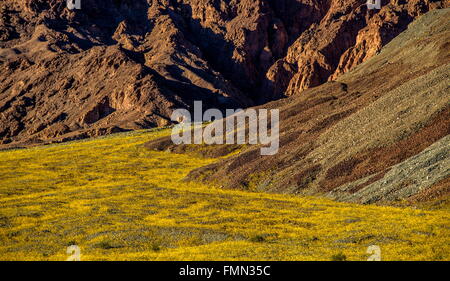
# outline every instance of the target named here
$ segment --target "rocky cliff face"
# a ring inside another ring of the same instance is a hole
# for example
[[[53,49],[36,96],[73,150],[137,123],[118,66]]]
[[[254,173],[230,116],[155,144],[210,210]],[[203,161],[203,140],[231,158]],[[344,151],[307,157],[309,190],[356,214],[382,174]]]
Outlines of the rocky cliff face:
[[[284,94],[289,96],[297,94],[306,89],[317,86],[327,81],[334,80],[339,76],[375,55],[381,48],[401,32],[418,16],[423,14],[432,9],[445,7],[449,7],[449,1],[382,1],[382,10],[368,10],[366,5],[362,5],[361,1],[344,1],[328,1],[326,12],[318,22],[310,25],[289,48],[285,57],[277,62],[271,67],[266,76],[266,83],[271,89],[266,95],[277,97]]]
[[[383,1],[383,9],[369,11],[362,0],[276,0],[107,0],[103,1],[83,0],[81,10],[68,10],[64,0],[8,0],[0,2],[0,141],[3,146],[66,140],[125,130],[167,125],[171,111],[175,108],[191,106],[193,101],[201,99],[210,107],[244,107],[299,93],[306,89],[336,78],[377,53],[379,49],[406,28],[413,19],[431,9],[449,6],[449,1],[415,0],[411,1]]]

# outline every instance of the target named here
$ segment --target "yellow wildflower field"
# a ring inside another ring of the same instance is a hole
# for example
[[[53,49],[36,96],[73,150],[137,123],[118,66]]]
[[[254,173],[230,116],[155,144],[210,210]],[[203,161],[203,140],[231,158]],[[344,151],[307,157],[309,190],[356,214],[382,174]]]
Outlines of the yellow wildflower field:
[[[101,138],[33,148],[0,152],[0,260],[67,260],[66,248],[71,245],[78,245],[81,250],[81,260],[328,260],[343,259],[361,261],[368,259],[367,248],[372,245],[380,246],[382,260],[450,260],[450,212],[446,210],[427,210],[341,203],[322,198],[228,190],[183,180],[192,169],[212,163],[218,159],[204,159],[193,156],[146,150],[142,145],[149,140],[169,134],[168,129],[123,133]]]

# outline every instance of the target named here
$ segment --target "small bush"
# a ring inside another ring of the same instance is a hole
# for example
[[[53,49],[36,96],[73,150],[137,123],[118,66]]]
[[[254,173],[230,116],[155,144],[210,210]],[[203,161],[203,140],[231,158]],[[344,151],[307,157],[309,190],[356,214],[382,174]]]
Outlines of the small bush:
[[[111,242],[107,241],[103,241],[99,243],[96,246],[97,248],[106,249],[106,250],[111,249],[121,248],[124,246],[117,245],[113,245]]]
[[[73,240],[69,241],[66,245],[69,247],[70,246],[77,245],[77,242]]]
[[[256,236],[252,236],[250,239],[251,242],[264,242],[266,240],[264,236],[260,235],[254,235]]]
[[[150,247],[152,251],[157,252],[158,252],[162,249],[161,248],[157,243],[152,243]]]
[[[332,261],[346,261],[347,259],[346,254],[345,256],[342,252],[337,254],[336,254],[331,257]]]

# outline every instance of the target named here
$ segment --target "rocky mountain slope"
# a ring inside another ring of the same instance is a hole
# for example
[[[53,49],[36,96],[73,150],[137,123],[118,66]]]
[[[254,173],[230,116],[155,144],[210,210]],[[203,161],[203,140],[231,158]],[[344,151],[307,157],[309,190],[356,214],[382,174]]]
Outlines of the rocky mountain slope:
[[[406,201],[417,202],[446,199],[450,192],[449,176],[450,158],[450,20],[450,9],[430,11],[410,25],[408,29],[385,46],[379,54],[338,78],[321,86],[306,90],[301,94],[267,104],[264,108],[280,108],[280,150],[275,156],[261,156],[259,147],[252,146],[242,149],[239,154],[190,173],[190,179],[212,182],[225,188],[239,188],[248,190],[303,194],[320,194],[341,200],[363,203]],[[150,149],[182,151],[180,147],[172,148],[170,142],[159,141],[147,144]],[[217,151],[229,152],[218,146]]]
[[[408,1],[382,1],[382,10],[368,10],[362,0],[276,0],[107,0],[103,1],[83,0],[81,10],[68,10],[64,0],[6,0],[0,2],[0,145],[4,148],[29,144],[68,140],[127,130],[167,125],[173,108],[190,108],[194,100],[202,100],[211,107],[243,107],[259,104],[285,96],[298,94],[304,90],[336,78],[376,54],[380,48],[405,29],[414,19],[430,10],[449,6],[449,1],[416,0]]]

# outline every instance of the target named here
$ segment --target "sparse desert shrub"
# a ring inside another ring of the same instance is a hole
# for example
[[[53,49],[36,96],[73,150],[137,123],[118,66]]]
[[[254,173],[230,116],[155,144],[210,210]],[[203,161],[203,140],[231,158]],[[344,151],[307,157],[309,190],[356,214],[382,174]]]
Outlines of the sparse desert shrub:
[[[257,235],[250,237],[249,241],[250,240],[251,242],[255,242],[260,243],[265,241],[267,239],[262,235]]]
[[[150,249],[154,252],[159,252],[161,249],[160,245],[156,243],[152,243],[150,247]]]
[[[336,254],[331,257],[331,260],[334,261],[346,261],[347,259],[346,255],[341,252],[341,253]]]

